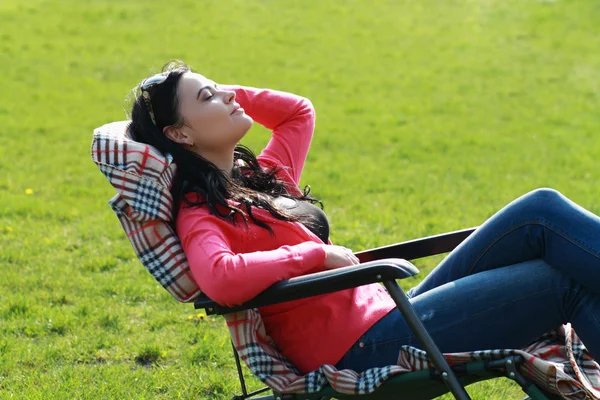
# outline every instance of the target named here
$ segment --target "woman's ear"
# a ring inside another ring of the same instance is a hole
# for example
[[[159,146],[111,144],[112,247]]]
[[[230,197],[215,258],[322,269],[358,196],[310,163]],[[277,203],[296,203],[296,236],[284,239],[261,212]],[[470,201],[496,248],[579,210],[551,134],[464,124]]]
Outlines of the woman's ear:
[[[167,138],[176,143],[183,145],[190,146],[190,147],[194,145],[193,141],[185,133],[182,129],[171,126],[166,126],[168,127],[163,128],[163,132]]]

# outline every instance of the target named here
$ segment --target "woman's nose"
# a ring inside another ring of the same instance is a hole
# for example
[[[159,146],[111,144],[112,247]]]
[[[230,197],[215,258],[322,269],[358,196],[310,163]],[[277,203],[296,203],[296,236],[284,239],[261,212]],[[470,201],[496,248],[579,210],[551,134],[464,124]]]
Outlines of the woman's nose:
[[[224,100],[226,103],[230,103],[234,101],[236,96],[236,95],[234,91],[226,91],[224,95]]]

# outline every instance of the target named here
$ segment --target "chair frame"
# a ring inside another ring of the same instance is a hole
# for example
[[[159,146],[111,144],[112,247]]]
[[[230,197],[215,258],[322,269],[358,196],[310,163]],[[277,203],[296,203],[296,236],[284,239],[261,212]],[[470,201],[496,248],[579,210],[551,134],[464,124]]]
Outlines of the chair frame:
[[[490,378],[504,376],[517,382],[532,400],[550,400],[536,385],[526,380],[518,371],[518,367],[524,360],[519,356],[512,356],[499,360],[474,362],[451,368],[420,321],[408,299],[396,281],[418,274],[418,269],[407,260],[426,257],[448,252],[454,249],[477,228],[470,228],[395,244],[363,251],[356,253],[361,263],[357,265],[305,275],[278,282],[251,300],[241,305],[233,307],[224,307],[204,296],[196,300],[193,306],[197,309],[204,309],[208,315],[220,315],[320,295],[373,283],[382,283],[394,301],[425,350],[435,367],[429,370],[412,372],[391,378],[386,385],[391,381],[404,382],[428,379],[438,383],[438,387],[433,389],[434,397],[450,391],[457,400],[466,400],[471,399],[463,386]],[[245,400],[254,397],[255,400],[321,400],[333,398],[364,400],[375,399],[377,391],[370,395],[346,395],[338,393],[328,388],[316,394],[282,394],[274,393],[268,396],[253,397],[272,389],[265,387],[248,394],[239,357],[234,347],[234,353],[242,391],[241,395],[234,396],[232,400]]]

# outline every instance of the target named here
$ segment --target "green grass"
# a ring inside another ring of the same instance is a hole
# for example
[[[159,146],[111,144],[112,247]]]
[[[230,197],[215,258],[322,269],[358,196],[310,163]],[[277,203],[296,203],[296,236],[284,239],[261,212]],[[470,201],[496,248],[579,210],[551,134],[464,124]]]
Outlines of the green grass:
[[[479,224],[514,197],[541,185],[556,188],[593,212],[600,212],[597,159],[600,154],[600,59],[597,26],[600,10],[594,1],[474,0],[426,1],[242,0],[221,1],[87,0],[0,0],[0,14],[0,292],[0,398],[27,399],[229,399],[237,389],[235,370],[223,320],[197,317],[191,306],[178,304],[143,270],[106,203],[114,191],[89,159],[92,128],[110,121],[124,119],[123,99],[131,87],[171,58],[181,58],[218,82],[277,88],[311,97],[318,113],[316,134],[303,179],[325,203],[335,242],[357,250]],[[504,382],[488,382],[469,389],[476,399],[523,398],[517,389]],[[257,151],[267,142],[267,133],[257,126],[245,142]],[[423,277],[440,258],[418,261]],[[402,282],[406,288],[418,281]]]

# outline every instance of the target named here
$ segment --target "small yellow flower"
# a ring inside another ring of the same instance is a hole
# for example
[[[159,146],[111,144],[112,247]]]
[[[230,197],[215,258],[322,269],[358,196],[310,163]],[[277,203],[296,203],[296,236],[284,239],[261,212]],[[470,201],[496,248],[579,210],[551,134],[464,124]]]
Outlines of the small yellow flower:
[[[8,227],[5,227],[5,231],[8,232],[12,232],[13,230],[14,229],[10,226],[6,226]]]
[[[204,312],[200,312],[194,315],[187,316],[187,320],[193,321],[196,323],[200,323],[198,322],[203,321],[206,319],[206,315]]]
[[[27,188],[25,191],[25,194],[30,195],[32,195],[34,193],[32,189],[31,188]]]

